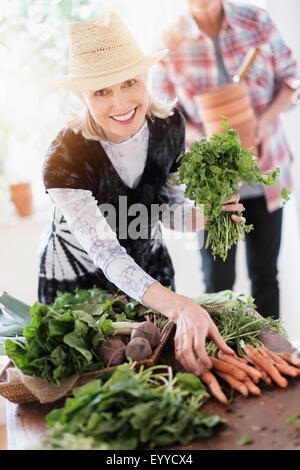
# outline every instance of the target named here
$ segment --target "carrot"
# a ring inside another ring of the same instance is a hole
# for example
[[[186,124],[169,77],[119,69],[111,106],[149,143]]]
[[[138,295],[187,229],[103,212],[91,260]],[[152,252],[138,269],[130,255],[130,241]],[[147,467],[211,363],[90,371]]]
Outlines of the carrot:
[[[270,384],[272,383],[271,377],[266,373],[266,371],[256,364],[254,362],[255,366],[254,364],[255,369],[256,369],[260,372],[265,383]]]
[[[246,377],[246,373],[240,369],[234,366],[214,357],[210,357],[213,366],[216,370],[230,374],[238,380],[243,381]]]
[[[272,358],[275,363],[278,363],[283,361],[283,359],[281,358],[275,353],[264,346],[260,347],[259,350],[265,354],[266,354],[271,358]]]
[[[293,377],[295,377],[300,376],[300,370],[296,368],[291,366],[282,358],[272,351],[271,351],[264,347],[258,348],[263,351],[263,353],[270,357],[274,360],[274,364],[277,369],[283,374]]]
[[[247,378],[243,383],[245,384],[249,392],[253,394],[254,395],[260,395],[261,393],[261,392],[260,388],[256,386],[250,378]]]
[[[200,377],[207,385],[212,395],[219,401],[224,404],[227,404],[228,402],[227,398],[223,392],[217,380],[213,374],[207,370],[207,371],[200,376]]]
[[[238,356],[235,352],[234,355],[231,357],[233,357],[241,362],[246,363],[244,364],[248,364],[248,360],[245,358]]]
[[[275,367],[277,368],[280,373],[291,377],[295,377],[300,376],[300,370],[296,368],[286,365],[280,363],[276,363]]]
[[[248,389],[246,385],[242,382],[241,382],[234,377],[227,373],[221,372],[217,370],[216,373],[234,389],[238,391],[244,396],[248,396]]]
[[[253,361],[250,357],[246,355],[246,357],[244,358],[237,356],[235,356],[235,358],[246,364],[251,364],[255,370],[256,370],[261,374],[261,378],[263,379],[265,383],[270,384],[272,383],[271,379],[266,372]]]
[[[249,345],[245,345],[243,348],[246,354],[256,363],[269,374],[269,375],[279,386],[283,388],[287,387],[288,383],[286,379],[283,377],[281,375],[274,365],[270,359],[268,359],[261,354],[256,349]]]
[[[283,352],[279,353],[279,356],[291,364],[295,367],[300,368],[300,358],[299,358],[294,354],[286,352]]]
[[[247,361],[240,361],[236,358],[232,356],[225,354],[220,351],[219,351],[218,355],[220,359],[241,369],[248,374],[251,379],[254,381],[252,382],[258,383],[260,378],[262,377],[261,373],[258,371],[253,367],[247,364]]]
[[[278,363],[268,354],[260,347],[256,349],[258,350],[258,352],[268,360],[274,365]]]

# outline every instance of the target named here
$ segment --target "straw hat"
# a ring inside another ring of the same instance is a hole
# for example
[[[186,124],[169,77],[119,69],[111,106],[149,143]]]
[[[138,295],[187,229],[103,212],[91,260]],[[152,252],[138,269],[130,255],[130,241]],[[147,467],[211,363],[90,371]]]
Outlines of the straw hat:
[[[87,22],[78,22],[70,24],[69,29],[69,39],[70,43],[69,58],[69,75],[59,78],[55,80],[55,85],[59,87],[70,89],[74,91],[97,90],[122,82],[142,73],[161,59],[167,54],[168,50],[162,50],[158,52],[146,55],[141,50],[138,44],[127,27],[119,16],[113,12],[106,12],[94,20]]]

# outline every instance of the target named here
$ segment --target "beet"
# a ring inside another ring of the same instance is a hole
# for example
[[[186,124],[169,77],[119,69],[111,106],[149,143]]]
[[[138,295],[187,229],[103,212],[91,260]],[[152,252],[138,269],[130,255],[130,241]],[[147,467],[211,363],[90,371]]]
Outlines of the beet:
[[[160,342],[161,336],[160,330],[153,322],[149,321],[144,321],[132,330],[131,337],[131,339],[137,338],[139,337],[144,338],[148,340],[152,349],[156,347]]]
[[[100,359],[107,363],[107,366],[119,365],[125,362],[125,347],[126,347],[124,343],[118,339],[108,339],[101,344],[99,350],[99,355]]]
[[[152,354],[152,350],[149,342],[147,339],[139,337],[140,338],[135,338],[130,341],[127,345],[125,350],[125,354],[127,359],[131,359],[134,361],[138,361],[143,360],[150,357]]]

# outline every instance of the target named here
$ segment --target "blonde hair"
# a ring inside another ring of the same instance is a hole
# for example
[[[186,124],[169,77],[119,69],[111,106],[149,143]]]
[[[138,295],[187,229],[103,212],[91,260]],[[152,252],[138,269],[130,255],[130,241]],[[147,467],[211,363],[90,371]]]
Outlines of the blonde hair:
[[[84,137],[89,140],[105,139],[103,130],[100,125],[97,124],[90,112],[87,106],[83,106],[79,111],[70,111],[65,125],[76,133],[81,132]],[[151,118],[156,117],[164,119],[174,114],[173,110],[177,102],[177,98],[167,102],[162,101],[156,98],[148,91],[149,95],[149,102],[146,115]],[[147,77],[147,73],[143,73],[142,77],[146,84]],[[75,93],[78,97],[82,98],[82,93]]]

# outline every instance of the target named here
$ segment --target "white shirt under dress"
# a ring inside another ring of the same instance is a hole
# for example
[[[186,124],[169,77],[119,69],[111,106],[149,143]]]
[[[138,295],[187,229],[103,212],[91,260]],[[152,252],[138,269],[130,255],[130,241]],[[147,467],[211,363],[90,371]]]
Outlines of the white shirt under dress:
[[[100,267],[107,279],[129,296],[141,302],[145,292],[151,284],[157,281],[140,268],[133,259],[120,244],[115,233],[102,214],[91,191],[80,189],[58,188],[49,188],[48,193],[55,206],[55,214],[54,223],[59,220],[60,234],[55,234],[60,238],[60,243],[55,244],[55,238],[49,238],[52,228],[48,228],[41,239],[39,249],[39,257],[43,256],[44,276],[49,279],[54,278],[58,280],[74,280],[74,269],[80,276],[82,267],[85,271],[94,272]],[[135,188],[139,182],[144,170],[148,152],[149,130],[148,125],[146,121],[144,125],[132,138],[118,144],[102,141],[100,142],[119,176],[128,187]],[[184,187],[167,183],[169,198],[169,206],[175,204],[179,207],[184,207],[182,227],[184,231],[186,218],[195,205],[184,197]],[[70,266],[64,246],[72,253],[78,262],[75,266]],[[178,178],[178,173],[171,173],[169,177]],[[65,226],[61,223],[62,215],[66,222]],[[58,256],[53,256],[55,250]]]

